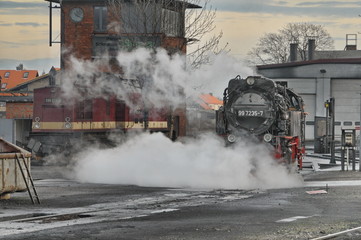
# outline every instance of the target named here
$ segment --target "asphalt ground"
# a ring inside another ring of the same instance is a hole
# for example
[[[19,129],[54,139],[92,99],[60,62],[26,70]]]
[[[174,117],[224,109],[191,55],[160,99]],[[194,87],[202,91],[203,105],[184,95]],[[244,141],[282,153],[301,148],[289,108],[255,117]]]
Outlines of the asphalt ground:
[[[330,160],[319,158],[306,158],[305,162],[309,162],[314,168],[305,168],[299,174],[304,178],[304,186],[296,188],[262,190],[258,189],[248,190],[237,189],[233,190],[179,189],[131,186],[132,185],[82,183],[69,179],[68,169],[63,166],[46,166],[36,165],[32,166],[32,173],[41,202],[41,205],[31,203],[27,192],[13,193],[10,199],[0,201],[0,239],[169,239],[316,239],[361,226],[360,214],[361,210],[361,173],[357,171],[340,171],[340,164],[320,169],[320,165],[327,164]],[[337,236],[331,239],[361,239],[361,232],[357,230]]]

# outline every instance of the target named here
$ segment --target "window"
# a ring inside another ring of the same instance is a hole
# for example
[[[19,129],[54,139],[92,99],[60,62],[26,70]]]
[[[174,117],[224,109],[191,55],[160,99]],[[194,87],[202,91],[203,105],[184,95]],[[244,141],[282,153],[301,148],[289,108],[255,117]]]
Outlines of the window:
[[[7,85],[7,83],[2,83],[1,85],[1,89],[5,89]]]
[[[107,30],[107,7],[103,6],[98,6],[94,7],[94,31],[99,32],[106,32]]]
[[[28,78],[29,74],[29,72],[24,72],[23,77],[24,78]]]
[[[166,35],[171,36],[184,36],[184,31],[180,13],[178,12],[166,9],[162,9],[163,18],[162,18],[161,22],[161,26],[162,30]]]
[[[78,103],[77,106],[77,118],[80,119],[92,119],[92,114],[93,104],[91,99],[89,100],[84,100]]]
[[[306,121],[306,125],[314,125],[314,121]]]
[[[355,124],[355,126],[360,126],[360,122],[358,121],[356,121]]]
[[[288,87],[288,82],[286,81],[276,81],[276,83],[284,87]]]
[[[61,99],[57,98],[45,98],[45,103],[53,104],[57,105],[61,103]]]
[[[341,122],[337,121],[336,123],[335,121],[335,126],[340,126],[341,124]]]
[[[350,121],[344,121],[343,125],[344,123],[344,126],[352,126],[352,122]]]
[[[5,78],[9,78],[10,74],[10,72],[5,72]]]

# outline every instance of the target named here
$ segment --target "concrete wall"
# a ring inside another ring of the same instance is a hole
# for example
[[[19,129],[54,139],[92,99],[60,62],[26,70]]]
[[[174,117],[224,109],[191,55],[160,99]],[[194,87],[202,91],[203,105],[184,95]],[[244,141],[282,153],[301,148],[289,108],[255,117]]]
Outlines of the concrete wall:
[[[14,120],[12,119],[0,119],[0,138],[2,138],[7,141],[13,143],[15,143],[15,137]]]

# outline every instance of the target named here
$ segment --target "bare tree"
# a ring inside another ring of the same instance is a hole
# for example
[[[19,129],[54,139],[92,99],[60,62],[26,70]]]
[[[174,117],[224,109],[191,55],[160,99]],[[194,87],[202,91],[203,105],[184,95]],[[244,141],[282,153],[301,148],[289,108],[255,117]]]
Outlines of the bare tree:
[[[288,61],[290,53],[290,43],[298,43],[297,52],[300,60],[307,60],[307,55],[309,39],[311,38],[315,40],[315,49],[318,50],[333,49],[334,42],[330,35],[322,25],[307,23],[290,23],[276,33],[268,33],[260,38],[256,46],[248,54],[249,61],[253,64],[261,64],[284,63]]]
[[[211,52],[218,54],[223,51],[227,51],[227,44],[219,48],[220,41],[223,35],[222,32],[212,35],[215,28],[216,11],[210,4],[210,0],[136,0],[131,1],[121,0],[108,0],[109,9],[115,21],[108,26],[119,34],[149,34],[164,33],[168,36],[182,37],[186,39],[183,43],[188,47],[187,57],[188,65],[195,68],[210,61],[206,53]]]
[[[186,22],[185,29],[185,33],[187,40],[187,45],[191,47],[192,50],[187,52],[187,58],[189,65],[193,68],[197,68],[202,65],[210,62],[208,54],[210,52],[218,54],[224,51],[228,52],[228,43],[220,47],[220,40],[222,39],[223,33],[222,31],[217,34],[212,34],[215,29],[215,22],[217,10],[213,8],[210,4],[210,0],[204,0],[201,10],[197,9],[191,9],[187,11],[185,22]],[[190,0],[191,3],[195,5],[201,5],[202,0]]]

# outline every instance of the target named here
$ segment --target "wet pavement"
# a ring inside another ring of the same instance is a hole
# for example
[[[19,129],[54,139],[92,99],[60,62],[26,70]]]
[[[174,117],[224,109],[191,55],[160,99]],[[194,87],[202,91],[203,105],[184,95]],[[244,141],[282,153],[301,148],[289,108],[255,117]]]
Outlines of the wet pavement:
[[[361,219],[358,215],[361,211],[361,173],[357,171],[340,171],[340,166],[333,166],[325,170],[317,167],[321,163],[326,163],[330,160],[317,158],[305,158],[314,167],[302,170],[300,174],[304,180],[304,186],[296,188],[263,190],[258,189],[248,190],[180,189],[143,187],[126,185],[82,183],[69,179],[67,169],[60,166],[32,166],[32,172],[42,205],[33,205],[26,192],[12,194],[11,199],[0,201],[0,239],[164,239],[314,239],[361,226]],[[360,229],[343,234],[332,239],[361,239]]]

